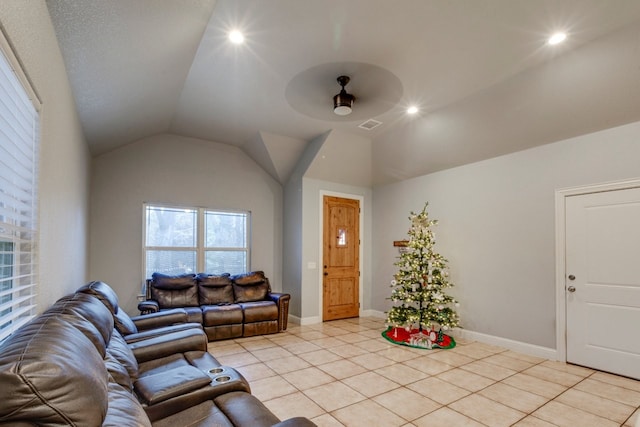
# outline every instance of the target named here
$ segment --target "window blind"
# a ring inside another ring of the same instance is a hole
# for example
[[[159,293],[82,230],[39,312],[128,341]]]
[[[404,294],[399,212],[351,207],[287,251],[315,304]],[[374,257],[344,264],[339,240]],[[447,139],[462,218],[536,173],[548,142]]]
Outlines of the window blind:
[[[37,245],[38,235],[37,212],[37,193],[39,130],[39,103],[17,61],[4,38],[0,33],[0,295],[0,342],[36,315],[37,310],[36,295],[38,279],[38,264]]]

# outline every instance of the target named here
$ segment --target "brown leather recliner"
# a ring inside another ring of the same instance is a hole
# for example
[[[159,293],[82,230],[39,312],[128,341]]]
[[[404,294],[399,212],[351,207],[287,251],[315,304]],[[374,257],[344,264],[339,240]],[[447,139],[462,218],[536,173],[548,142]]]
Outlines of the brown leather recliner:
[[[224,339],[275,333],[286,330],[288,319],[289,294],[272,292],[269,280],[261,270],[232,276],[227,273],[216,275],[203,273],[169,276],[154,272],[151,279],[147,280],[146,293],[147,300],[137,305],[141,313],[155,313],[178,308],[184,309],[187,313],[188,321],[201,323],[210,341]]]
[[[113,314],[107,306],[91,294],[80,292],[62,298],[46,311],[19,329],[0,345],[0,425],[22,426],[43,425],[112,426],[170,426],[190,425],[253,426],[310,426],[315,425],[305,418],[292,419],[281,423],[265,406],[249,393],[248,383],[232,368],[223,367],[206,351],[207,340],[203,330],[196,328],[168,333],[170,341],[158,336],[128,344],[114,328]]]

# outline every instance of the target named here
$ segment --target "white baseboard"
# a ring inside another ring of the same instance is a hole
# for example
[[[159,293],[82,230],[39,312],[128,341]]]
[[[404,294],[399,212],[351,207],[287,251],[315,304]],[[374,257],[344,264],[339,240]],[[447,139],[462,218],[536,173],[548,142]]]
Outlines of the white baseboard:
[[[383,312],[378,310],[367,309],[369,310],[361,310],[360,312],[360,316],[363,317],[372,317],[385,319],[387,315]]]
[[[301,318],[297,316],[289,314],[288,317],[288,322],[293,324],[300,325],[307,325],[321,323],[322,319],[318,316],[307,317]]]
[[[501,347],[520,353],[552,360],[558,360],[558,354],[556,349],[545,347],[504,338],[467,330],[463,329],[455,329],[452,334],[456,337],[464,340],[481,342]]]

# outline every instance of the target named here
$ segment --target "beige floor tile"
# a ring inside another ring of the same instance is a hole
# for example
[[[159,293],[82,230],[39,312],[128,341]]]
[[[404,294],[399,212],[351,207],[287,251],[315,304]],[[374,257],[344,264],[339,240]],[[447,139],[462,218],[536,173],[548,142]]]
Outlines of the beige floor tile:
[[[624,423],[624,427],[636,427],[637,421],[639,417],[640,419],[640,408],[634,412],[634,414]]]
[[[526,416],[527,414],[506,406],[477,394],[472,394],[449,405],[450,408],[486,425],[494,427],[510,426]]]
[[[347,333],[349,334],[339,335],[335,337],[345,342],[346,343],[352,344],[364,341],[371,339],[370,338],[359,333]]]
[[[311,340],[312,343],[322,348],[326,349],[345,345],[345,342],[331,336],[327,336],[329,337],[315,339]]]
[[[318,350],[306,353],[302,353],[297,356],[306,361],[312,365],[319,365],[335,361],[343,359],[342,357],[325,349],[320,349],[322,350]]]
[[[490,399],[498,402],[525,413],[530,413],[545,404],[548,400],[548,399],[533,393],[519,389],[503,383],[496,383],[480,391],[479,394]]]
[[[342,379],[356,375],[368,371],[361,366],[354,363],[348,360],[343,359],[317,366],[320,369],[337,379]]]
[[[515,358],[521,360],[526,361],[533,364],[538,364],[543,362],[547,359],[544,359],[539,357],[528,355],[509,350],[502,353],[501,354],[508,357]]]
[[[451,352],[447,351],[441,351],[428,356],[431,358],[451,366],[457,367],[463,365],[473,362],[475,359],[464,355]]]
[[[291,356],[265,361],[264,363],[277,373],[282,374],[306,368],[311,366],[308,362],[296,356]]]
[[[366,400],[332,412],[332,415],[347,427],[379,426],[392,427],[399,427],[405,424],[407,421],[374,402],[370,400]]]
[[[234,354],[246,352],[245,348],[239,344],[229,341],[221,341],[217,342],[210,342],[208,345],[208,351],[217,358],[223,356],[230,354]],[[226,343],[226,345],[219,345],[222,343]]]
[[[544,366],[541,363],[521,372],[524,374],[530,375],[544,380],[562,385],[566,387],[571,387],[583,380],[583,377]]]
[[[262,349],[269,348],[273,348],[278,345],[268,339],[264,338],[260,339],[242,342],[240,345],[247,350],[251,352]]]
[[[554,400],[564,404],[611,420],[621,424],[633,413],[636,408],[619,402],[614,401],[589,393],[574,389],[569,389]]]
[[[583,377],[587,377],[595,372],[593,369],[587,368],[581,366],[569,364],[564,362],[556,361],[546,360],[539,365],[558,370],[579,376]]]
[[[297,392],[263,402],[276,416],[282,420],[294,417],[306,417],[310,419],[314,417],[319,416],[325,413],[323,409],[301,392]]]
[[[439,379],[470,391],[476,392],[495,383],[495,381],[479,375],[460,369],[455,369],[436,375]]]
[[[502,354],[496,354],[483,359],[483,362],[490,363],[495,365],[500,366],[517,371],[522,371],[529,368],[535,364],[527,361],[512,357],[506,356]]]
[[[360,347],[353,345],[354,344],[343,343],[343,345],[334,347],[328,348],[328,350],[344,358],[348,358],[370,353],[368,351]]]
[[[504,383],[512,386],[550,399],[554,398],[567,389],[564,386],[544,380],[524,374],[518,373],[501,381]]]
[[[220,364],[236,368],[243,366],[260,362],[254,355],[246,351],[242,353],[237,353],[229,354],[221,356],[214,355]]]
[[[348,406],[366,399],[366,397],[341,382],[334,382],[303,391],[304,394],[328,412]]]
[[[402,362],[413,359],[417,357],[416,353],[410,351],[401,346],[393,344],[392,347],[386,348],[376,353],[380,355],[396,362]]]
[[[468,390],[462,388],[441,380],[435,377],[430,377],[408,385],[407,388],[408,388],[428,398],[441,404],[446,405],[458,400],[470,394]]]
[[[540,419],[533,416],[527,416],[521,420],[514,425],[514,427],[557,427],[556,425]]]
[[[600,381],[609,384],[629,389],[640,393],[640,381],[604,372],[595,372],[590,378],[594,380]]]
[[[384,340],[379,340],[372,339],[365,341],[354,344],[357,346],[371,352],[377,352],[384,349],[389,349],[393,345]]]
[[[316,345],[303,340],[302,342],[289,344],[283,346],[285,349],[293,354],[298,355],[304,353],[309,353],[309,352],[321,350],[321,348]]]
[[[251,383],[256,380],[271,377],[278,374],[263,363],[256,363],[254,364],[246,365],[236,368],[245,378],[245,379]]]
[[[568,406],[556,401],[551,401],[533,413],[532,415],[539,418],[561,427],[591,426],[598,427],[619,427],[618,423],[581,410]]]
[[[636,407],[640,406],[640,393],[626,388],[595,380],[590,377],[581,382],[575,386],[576,389],[590,393],[631,406]]]
[[[484,427],[482,424],[466,416],[446,407],[437,410],[432,413],[413,421],[413,423],[418,427]]]
[[[283,374],[282,377],[290,383],[300,390],[304,390],[335,381],[335,378],[327,374],[321,370],[315,367],[310,367],[303,369]]]
[[[264,402],[265,401],[297,392],[298,390],[280,376],[275,376],[253,381],[250,385],[252,394],[256,396],[260,400]]]
[[[498,381],[513,375],[517,372],[508,368],[503,367],[488,363],[480,360],[481,361],[476,361],[460,367],[461,369]]]
[[[349,360],[366,368],[370,370],[377,370],[383,367],[395,364],[396,362],[384,357],[374,353],[367,353],[358,356],[352,357]]]
[[[430,375],[436,375],[454,368],[452,366],[439,361],[433,359],[427,356],[423,356],[410,360],[406,361],[402,364],[410,368],[415,369]]]
[[[364,395],[370,398],[394,389],[395,389],[401,386],[399,384],[374,372],[368,371],[361,374],[343,379],[342,382]]]
[[[395,363],[391,365],[380,368],[376,370],[377,373],[402,385],[406,385],[428,377],[428,374],[421,371],[402,364]]]
[[[299,337],[293,335],[280,333],[280,334],[271,335],[267,336],[270,341],[277,345],[285,347],[291,344],[296,344],[305,342],[305,340]]]
[[[283,358],[292,356],[293,354],[283,348],[278,346],[275,347],[262,349],[252,351],[252,354],[259,360],[265,362],[271,360]]]
[[[495,354],[495,352],[485,348],[478,343],[472,343],[470,344],[457,346],[448,352],[459,354],[474,359],[481,359],[489,356]]]
[[[397,388],[397,389],[381,394],[373,398],[374,401],[403,418],[410,421],[421,417],[441,407],[442,405],[425,397],[420,394],[406,388]]]
[[[378,340],[383,341],[389,343],[383,338],[382,337],[382,328],[378,329],[373,329],[366,331],[361,331],[360,334],[364,336],[369,338]],[[396,344],[391,344],[394,345]]]
[[[297,333],[297,337],[298,336],[303,339],[309,341],[320,339],[329,338],[329,336],[319,331],[311,330],[312,331],[308,331],[304,330],[306,331],[301,331]]]
[[[344,425],[329,414],[326,413],[318,417],[312,418],[311,421],[315,423],[318,427],[344,427]]]

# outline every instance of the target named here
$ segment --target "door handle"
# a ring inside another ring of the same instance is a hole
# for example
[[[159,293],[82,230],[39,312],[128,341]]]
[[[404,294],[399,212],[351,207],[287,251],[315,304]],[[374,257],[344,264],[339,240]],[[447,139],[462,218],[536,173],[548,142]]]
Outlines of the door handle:
[[[567,288],[568,292],[571,292],[572,293],[576,291],[576,290],[575,286],[570,286]]]
[[[325,277],[326,276],[328,275],[328,272],[325,272],[323,273]]]
[[[575,280],[576,277],[572,274],[571,273],[568,277],[568,279],[572,281]]]

